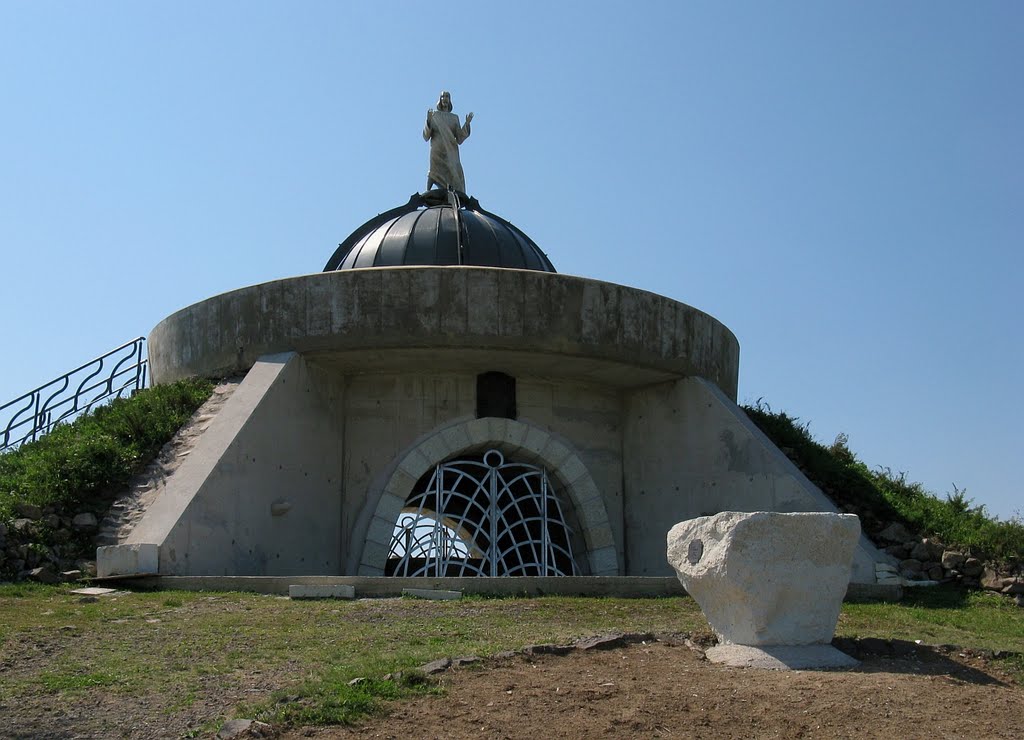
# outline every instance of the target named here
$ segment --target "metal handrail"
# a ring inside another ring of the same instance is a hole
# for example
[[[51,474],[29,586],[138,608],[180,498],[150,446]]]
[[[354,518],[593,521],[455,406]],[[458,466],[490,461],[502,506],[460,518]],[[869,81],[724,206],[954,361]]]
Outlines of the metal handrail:
[[[26,442],[35,440],[52,430],[58,423],[70,421],[101,403],[140,390],[146,386],[148,365],[145,350],[145,337],[138,337],[1,406],[0,415],[0,451],[17,447]],[[103,375],[107,359],[112,366],[108,375]],[[75,391],[66,393],[73,386]]]

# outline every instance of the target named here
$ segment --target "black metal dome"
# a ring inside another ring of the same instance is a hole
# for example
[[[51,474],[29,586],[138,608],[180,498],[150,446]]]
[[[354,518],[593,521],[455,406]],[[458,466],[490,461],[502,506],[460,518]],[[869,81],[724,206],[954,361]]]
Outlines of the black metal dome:
[[[467,265],[527,269],[556,272],[555,268],[539,246],[522,231],[504,219],[481,208],[477,200],[453,191],[430,190],[426,193],[414,194],[407,204],[378,215],[354,231],[338,248],[326,264],[324,271],[360,268],[414,265]]]

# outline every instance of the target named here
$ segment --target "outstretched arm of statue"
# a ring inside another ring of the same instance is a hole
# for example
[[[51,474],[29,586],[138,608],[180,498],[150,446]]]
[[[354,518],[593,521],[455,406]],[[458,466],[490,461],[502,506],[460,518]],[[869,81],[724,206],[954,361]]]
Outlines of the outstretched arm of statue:
[[[422,133],[424,141],[429,141],[431,137],[431,125],[432,109],[428,109],[427,113],[426,122]]]
[[[470,124],[474,115],[471,111],[467,116],[463,125],[457,132],[457,142],[460,144],[471,135],[471,131]]]

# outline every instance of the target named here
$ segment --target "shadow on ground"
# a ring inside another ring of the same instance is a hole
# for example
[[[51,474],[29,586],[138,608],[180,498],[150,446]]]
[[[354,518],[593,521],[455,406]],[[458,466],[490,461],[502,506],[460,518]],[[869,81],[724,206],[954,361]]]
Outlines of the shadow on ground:
[[[1005,686],[1005,682],[981,669],[991,660],[1009,657],[1005,651],[993,651],[969,649],[951,645],[931,646],[903,640],[888,640],[877,638],[835,638],[832,643],[834,647],[862,662],[861,666],[852,670],[864,672],[883,672],[922,675],[946,675],[958,680],[973,684]]]

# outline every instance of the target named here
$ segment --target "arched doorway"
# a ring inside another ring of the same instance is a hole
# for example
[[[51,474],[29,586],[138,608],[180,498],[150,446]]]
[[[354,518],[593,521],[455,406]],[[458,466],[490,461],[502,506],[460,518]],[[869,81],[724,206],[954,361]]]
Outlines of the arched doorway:
[[[385,572],[388,576],[545,576],[578,575],[580,571],[573,556],[573,531],[566,518],[564,508],[546,470],[540,466],[505,459],[498,449],[490,449],[485,454],[441,463],[421,477],[410,493],[398,517],[390,544]]]

